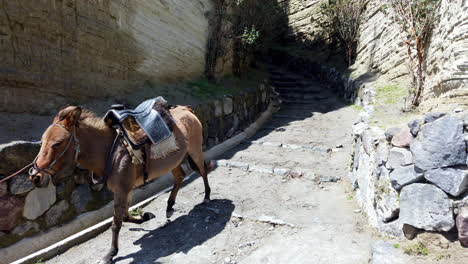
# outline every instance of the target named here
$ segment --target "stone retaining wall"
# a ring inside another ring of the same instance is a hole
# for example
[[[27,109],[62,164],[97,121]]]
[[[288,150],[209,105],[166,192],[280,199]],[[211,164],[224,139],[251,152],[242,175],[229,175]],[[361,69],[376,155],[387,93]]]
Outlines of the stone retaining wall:
[[[75,169],[74,173],[55,185],[51,183],[47,188],[34,188],[28,178],[27,174],[22,174],[0,185],[0,249],[8,246],[24,238],[29,237],[71,220],[80,214],[101,208],[113,199],[112,193],[105,188],[100,191],[94,190],[90,183],[90,172],[85,170]],[[227,96],[215,101],[194,107],[196,114],[203,124],[204,132],[204,149],[208,149],[240,133],[258,118],[262,112],[266,110],[270,101],[270,87],[263,84],[240,95]],[[20,141],[0,145],[0,179],[16,171],[33,160],[40,147],[39,143]]]
[[[450,115],[443,113],[429,113],[419,119],[409,122],[406,126],[391,128],[386,131],[369,125],[369,112],[362,112],[353,129],[353,139],[355,148],[350,175],[351,182],[356,192],[356,197],[369,219],[370,224],[375,227],[381,232],[393,236],[400,237],[404,235],[411,240],[420,231],[430,231],[443,232],[454,231],[457,224],[459,238],[462,243],[468,246],[468,220],[466,212],[468,208],[468,112],[461,112]]]

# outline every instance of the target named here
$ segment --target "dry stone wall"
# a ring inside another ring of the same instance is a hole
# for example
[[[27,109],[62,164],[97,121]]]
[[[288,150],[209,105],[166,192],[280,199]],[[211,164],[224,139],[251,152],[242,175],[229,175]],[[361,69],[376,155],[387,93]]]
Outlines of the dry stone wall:
[[[367,108],[356,122],[353,128],[355,150],[349,177],[356,192],[357,199],[367,215],[371,224],[383,233],[399,237],[404,235],[411,240],[420,231],[449,232],[457,226],[458,236],[463,245],[468,245],[467,234],[468,229],[466,215],[460,213],[467,210],[468,206],[468,112],[462,112],[453,114],[439,113],[428,113],[419,119],[412,120],[406,126],[391,128],[386,131],[370,125],[367,118],[373,108]]]
[[[72,175],[63,179],[44,188],[34,188],[26,173],[20,175],[0,184],[0,248],[6,247],[24,238],[29,237],[71,220],[79,215],[105,206],[113,197],[112,193],[106,189],[98,190],[91,184],[90,171],[75,169]],[[194,111],[203,124],[204,149],[208,149],[240,133],[257,119],[267,108],[270,102],[271,88],[263,83],[241,94],[226,96],[217,100],[195,106]],[[18,170],[33,160],[40,148],[39,142],[16,141],[8,144],[0,145],[0,179]]]
[[[424,92],[425,100],[432,101],[453,101],[466,105],[466,96],[468,96],[468,2],[463,0],[442,0],[439,16],[441,21],[434,30],[428,51],[426,88]],[[358,43],[356,63],[351,67],[355,76],[371,73],[380,75],[391,81],[395,80],[408,84],[406,57],[406,47],[402,44],[398,25],[391,20],[389,14],[390,10],[385,11],[381,8],[385,1],[370,0],[365,14]],[[290,36],[297,41],[313,46],[320,38],[317,21],[319,17],[320,4],[325,0],[295,0],[285,1],[278,0],[287,7],[290,29]],[[452,100],[456,96],[459,100]]]
[[[125,94],[138,88],[147,80],[159,82],[188,80],[201,76],[204,70],[206,45],[208,36],[208,20],[205,14],[213,8],[210,0],[166,0],[154,1],[104,0],[86,1],[66,0],[62,1],[48,0],[40,1],[16,0],[0,2],[0,25],[0,111],[15,112],[46,112],[68,103],[77,104],[89,98],[106,97]]]

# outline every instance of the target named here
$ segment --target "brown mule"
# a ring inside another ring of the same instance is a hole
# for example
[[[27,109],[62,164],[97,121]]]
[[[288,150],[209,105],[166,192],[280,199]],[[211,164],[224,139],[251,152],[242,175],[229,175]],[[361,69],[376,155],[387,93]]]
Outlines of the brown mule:
[[[53,121],[52,125],[47,128],[42,137],[42,145],[39,153],[30,172],[30,179],[37,187],[46,186],[52,177],[60,177],[66,171],[74,168],[76,164],[94,172],[94,174],[103,177],[106,164],[106,158],[116,136],[116,132],[105,124],[103,120],[93,113],[74,106],[69,106],[59,112]],[[191,163],[195,165],[194,169],[203,177],[205,192],[204,201],[208,202],[210,198],[210,189],[207,176],[207,167],[205,163],[202,148],[202,125],[189,107],[178,106],[169,110],[175,122],[173,130],[178,149],[163,158],[151,159],[148,165],[148,179],[155,179],[172,170],[175,183],[167,203],[166,214],[170,218],[177,194],[185,175],[181,167],[181,163],[187,154]],[[125,147],[119,144],[114,154],[112,170],[107,179],[108,188],[114,193],[114,215],[112,227],[112,242],[110,252],[102,259],[103,263],[111,263],[112,259],[118,252],[118,235],[123,222],[142,223],[154,217],[151,213],[145,213],[142,218],[136,218],[128,214],[129,203],[133,187],[144,183],[144,170],[143,165],[134,165],[130,156]]]

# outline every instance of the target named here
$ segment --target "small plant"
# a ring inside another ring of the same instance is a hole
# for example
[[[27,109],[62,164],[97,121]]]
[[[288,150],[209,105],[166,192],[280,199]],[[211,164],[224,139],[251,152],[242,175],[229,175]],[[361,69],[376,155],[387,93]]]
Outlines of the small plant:
[[[129,212],[129,215],[135,217],[143,215],[143,211],[142,208],[138,207],[138,208],[131,209]]]
[[[451,254],[439,254],[434,258],[438,261],[442,261],[440,260],[451,258]]]
[[[347,200],[352,200],[353,199],[353,195],[348,195],[347,198]]]
[[[378,103],[388,105],[392,105],[398,102],[399,99],[403,99],[407,94],[407,91],[402,87],[396,84],[387,84],[389,85],[379,86],[376,90],[377,94],[376,98]]]
[[[393,11],[393,20],[400,25],[401,31],[401,37],[404,43],[407,47],[407,53],[409,60],[409,71],[412,78],[412,86],[410,91],[411,107],[415,107],[419,105],[421,101],[425,82],[427,49],[429,45],[432,31],[435,26],[437,18],[437,13],[442,0],[390,0],[390,6]]]
[[[417,242],[416,244],[411,245],[404,248],[404,252],[409,255],[421,255],[426,256],[430,253],[429,252],[426,246],[421,242]]]
[[[258,41],[260,34],[260,32],[254,28],[256,27],[254,26],[250,27],[252,28],[247,28],[249,27],[244,28],[244,31],[241,37],[242,41],[243,44],[247,46],[254,46],[257,41]]]
[[[358,111],[362,111],[365,109],[360,105],[356,105],[354,104],[351,106],[354,110]]]
[[[44,262],[42,258],[38,259],[35,263],[36,264],[44,264]]]
[[[328,1],[320,6],[320,11],[323,17],[319,24],[324,35],[328,35],[331,43],[339,43],[342,47],[344,49],[346,61],[349,67],[352,64],[355,56],[359,35],[359,30],[362,18],[362,15],[367,5],[368,0],[335,0],[331,1]]]
[[[398,244],[393,244],[393,247],[398,249],[399,247],[400,249],[400,245],[397,243]]]

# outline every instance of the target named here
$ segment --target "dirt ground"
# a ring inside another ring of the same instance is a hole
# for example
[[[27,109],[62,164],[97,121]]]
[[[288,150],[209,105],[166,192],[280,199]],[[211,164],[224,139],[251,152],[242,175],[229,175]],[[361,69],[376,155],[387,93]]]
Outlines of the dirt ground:
[[[271,73],[282,77],[276,79],[275,85],[280,86],[286,82],[295,82],[304,90],[300,93],[289,93],[284,102],[281,109],[257,135],[220,157],[217,168],[209,174],[213,200],[206,204],[201,203],[203,198],[203,184],[200,178],[191,178],[179,193],[175,207],[176,211],[168,222],[165,216],[167,193],[159,197],[142,210],[155,213],[156,218],[140,225],[125,223],[120,233],[120,250],[113,263],[301,263],[427,263],[440,261],[433,255],[421,258],[402,256],[403,249],[376,254],[374,242],[383,240],[373,234],[347,186],[346,177],[351,149],[350,135],[353,122],[357,116],[357,110],[336,98],[331,91],[324,90],[313,80],[292,80],[276,70]],[[72,264],[95,263],[106,254],[111,242],[111,230],[107,231],[92,239],[46,262],[51,264],[68,263]],[[451,257],[439,259],[446,263],[467,263],[461,252]],[[303,94],[313,95],[305,100]]]

